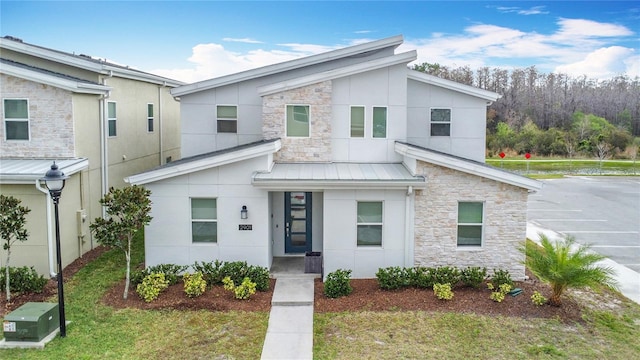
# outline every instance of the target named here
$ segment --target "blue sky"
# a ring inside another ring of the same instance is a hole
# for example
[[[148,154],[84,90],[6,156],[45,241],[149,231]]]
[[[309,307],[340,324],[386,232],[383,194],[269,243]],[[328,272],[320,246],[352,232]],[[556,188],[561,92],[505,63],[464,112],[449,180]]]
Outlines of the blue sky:
[[[620,74],[640,77],[640,1],[292,1],[288,2],[210,1],[14,1],[1,0],[0,5],[0,31],[2,36],[12,35],[32,44],[78,54],[85,54],[187,82],[193,82],[377,39],[402,34],[406,42],[396,52],[418,50],[418,62],[438,63],[452,67],[468,65],[474,70],[482,66],[511,68],[535,66],[543,72],[561,72],[576,76],[604,79]]]

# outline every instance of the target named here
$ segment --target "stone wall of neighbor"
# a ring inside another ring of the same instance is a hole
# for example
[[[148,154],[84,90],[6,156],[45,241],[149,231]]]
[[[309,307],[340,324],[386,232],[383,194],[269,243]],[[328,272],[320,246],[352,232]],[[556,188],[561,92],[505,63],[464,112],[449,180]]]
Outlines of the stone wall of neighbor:
[[[513,279],[523,279],[525,275],[523,261],[525,256],[516,249],[526,238],[526,215],[528,190],[522,188],[454,170],[418,161],[416,174],[425,176],[427,183],[426,189],[416,192],[415,201],[415,265],[434,267],[447,265],[462,268],[469,266],[486,267],[490,273],[495,269],[504,269],[509,271]],[[475,201],[484,202],[483,242],[481,246],[472,248],[466,247],[460,249],[457,245],[457,210],[459,201]]]

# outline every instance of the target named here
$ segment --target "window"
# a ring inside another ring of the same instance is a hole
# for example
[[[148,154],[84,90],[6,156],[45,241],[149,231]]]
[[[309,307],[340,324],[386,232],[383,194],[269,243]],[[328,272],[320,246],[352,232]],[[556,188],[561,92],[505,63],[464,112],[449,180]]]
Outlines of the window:
[[[291,137],[309,137],[309,106],[303,105],[287,105],[286,112],[286,136]]]
[[[458,202],[458,227],[457,244],[459,247],[472,246],[481,246],[482,242],[483,226],[483,202]]]
[[[149,103],[151,104],[147,104],[147,128],[148,132],[153,132],[154,130],[154,113],[153,104]]]
[[[191,198],[191,212],[192,234],[192,242],[197,243],[217,243],[217,199]]]
[[[373,107],[373,129],[372,138],[386,138],[387,128],[387,107]]]
[[[116,103],[114,102],[108,102],[107,107],[108,105],[107,123],[108,121],[108,136],[112,137],[116,136]]]
[[[28,99],[4,99],[4,113],[5,135],[6,140],[29,140],[30,136],[29,124]]]
[[[217,107],[217,133],[237,133],[237,106],[219,105]]]
[[[382,246],[382,233],[383,219],[382,210],[383,206],[382,202],[357,202],[357,246]]]
[[[365,108],[362,106],[352,106],[351,109],[350,120],[351,118],[350,129],[350,136],[353,138],[363,138],[365,131],[364,126],[365,128]]]
[[[450,136],[451,116],[451,109],[433,108],[431,110],[431,136]]]

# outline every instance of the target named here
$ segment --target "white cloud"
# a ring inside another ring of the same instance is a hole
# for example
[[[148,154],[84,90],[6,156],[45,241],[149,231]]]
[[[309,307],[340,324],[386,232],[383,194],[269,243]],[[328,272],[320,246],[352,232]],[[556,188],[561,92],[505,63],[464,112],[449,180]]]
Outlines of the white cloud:
[[[638,60],[638,56],[633,56],[635,52],[631,49],[619,46],[610,46],[612,47],[600,48],[590,53],[582,60],[574,63],[556,66],[555,72],[564,73],[575,76],[585,75],[590,78],[608,78],[625,73],[631,76],[631,72],[638,74],[638,68],[637,61],[633,65],[633,59]]]
[[[533,15],[548,14],[549,12],[544,10],[546,6],[535,6],[528,9],[523,9],[519,7],[509,7],[499,6],[495,8],[500,12],[505,13],[515,13],[521,15]]]
[[[228,42],[236,42],[252,44],[262,44],[263,42],[249,38],[224,38],[221,40]]]

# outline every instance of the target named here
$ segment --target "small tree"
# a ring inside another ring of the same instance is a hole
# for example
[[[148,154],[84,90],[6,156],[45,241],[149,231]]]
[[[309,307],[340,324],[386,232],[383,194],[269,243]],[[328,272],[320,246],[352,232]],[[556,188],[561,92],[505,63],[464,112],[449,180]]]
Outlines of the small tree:
[[[5,265],[5,283],[6,299],[8,303],[11,299],[10,288],[10,272],[9,267],[11,251],[11,246],[17,241],[25,242],[28,238],[28,231],[24,228],[26,221],[26,216],[31,210],[20,205],[22,201],[12,196],[0,195],[0,233],[3,243],[3,249],[7,251],[7,255]]]
[[[149,214],[151,210],[150,190],[134,185],[134,186],[118,189],[110,188],[109,192],[100,200],[100,204],[106,208],[108,219],[96,218],[90,226],[91,230],[95,235],[98,242],[106,246],[118,248],[124,251],[126,260],[126,273],[125,286],[123,298],[127,299],[130,277],[131,246],[132,240],[137,232],[150,222],[152,218]]]
[[[596,285],[604,285],[614,289],[618,286],[613,277],[616,271],[609,267],[596,266],[597,262],[603,260],[604,256],[589,251],[589,246],[576,244],[574,236],[566,236],[564,241],[560,240],[552,243],[544,234],[540,234],[541,246],[524,244],[518,249],[526,255],[525,265],[542,281],[550,284],[552,289],[552,295],[549,300],[552,305],[560,306],[561,302],[561,297],[567,288],[592,287]]]

